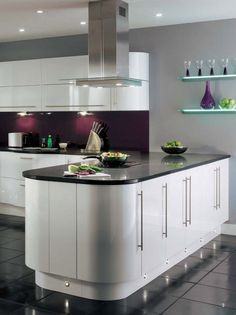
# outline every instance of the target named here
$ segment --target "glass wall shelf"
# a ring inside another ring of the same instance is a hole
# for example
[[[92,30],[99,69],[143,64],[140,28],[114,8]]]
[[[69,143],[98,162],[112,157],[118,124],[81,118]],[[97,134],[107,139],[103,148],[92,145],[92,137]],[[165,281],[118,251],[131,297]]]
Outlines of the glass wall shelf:
[[[187,77],[187,76],[182,77],[178,77],[178,81],[179,80],[186,82],[193,82],[208,81],[225,80],[236,79],[236,74],[231,74],[227,75],[217,75],[199,76],[191,76]]]
[[[204,109],[199,108],[197,109],[180,109],[178,110],[184,114],[236,114],[236,109]]]

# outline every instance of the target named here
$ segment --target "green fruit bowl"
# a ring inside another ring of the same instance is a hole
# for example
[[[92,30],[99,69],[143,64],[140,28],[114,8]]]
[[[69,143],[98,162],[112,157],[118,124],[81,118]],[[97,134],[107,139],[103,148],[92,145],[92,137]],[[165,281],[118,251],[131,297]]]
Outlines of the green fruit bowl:
[[[165,153],[170,154],[181,154],[187,151],[188,148],[186,147],[169,147],[161,146],[161,148]]]

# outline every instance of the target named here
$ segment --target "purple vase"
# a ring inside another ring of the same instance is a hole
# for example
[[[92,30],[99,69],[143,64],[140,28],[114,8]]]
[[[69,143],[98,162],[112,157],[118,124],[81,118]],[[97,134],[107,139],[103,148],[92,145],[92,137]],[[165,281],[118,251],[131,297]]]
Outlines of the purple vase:
[[[205,93],[201,101],[200,106],[204,109],[213,109],[215,107],[215,103],[214,99],[211,94],[210,87],[210,82],[208,81],[206,81],[206,86]]]

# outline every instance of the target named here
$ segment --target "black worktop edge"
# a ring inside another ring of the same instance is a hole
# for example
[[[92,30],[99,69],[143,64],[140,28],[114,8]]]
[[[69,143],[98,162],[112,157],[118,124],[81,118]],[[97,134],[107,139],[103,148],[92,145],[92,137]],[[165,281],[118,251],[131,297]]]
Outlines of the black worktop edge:
[[[57,177],[41,175],[30,175],[31,171],[31,170],[23,172],[23,177],[30,179],[37,180],[48,181],[59,182],[76,183],[94,185],[119,185],[134,184],[148,180],[179,172],[186,170],[216,162],[222,160],[227,159],[231,157],[230,155],[219,155],[206,161],[195,163],[197,164],[190,165],[180,168],[176,169],[176,168],[160,172],[155,174],[144,176],[140,178],[133,178],[125,180],[121,180],[113,179],[115,180],[103,179],[92,179],[68,177]]]

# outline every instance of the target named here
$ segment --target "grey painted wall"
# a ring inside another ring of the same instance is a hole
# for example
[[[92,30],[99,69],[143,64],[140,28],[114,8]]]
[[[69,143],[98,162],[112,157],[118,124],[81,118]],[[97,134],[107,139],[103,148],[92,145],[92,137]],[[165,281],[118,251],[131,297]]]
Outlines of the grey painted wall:
[[[236,20],[179,25],[155,28],[138,29],[130,31],[130,50],[150,52],[150,151],[158,151],[161,144],[170,139],[180,139],[195,152],[231,153],[232,157],[230,164],[230,220],[236,224],[236,194],[233,189],[236,185],[236,115],[183,115],[177,111],[182,107],[197,107],[204,93],[204,83],[184,83],[177,80],[177,76],[184,74],[183,67],[185,60],[207,59],[212,58],[219,60],[225,57],[236,58],[236,43],[235,39]],[[0,44],[0,60],[11,60],[76,55],[87,53],[87,36],[73,36]],[[236,98],[236,81],[219,81],[210,86],[217,102],[223,96]],[[231,66],[230,70],[236,72],[236,67]]]

